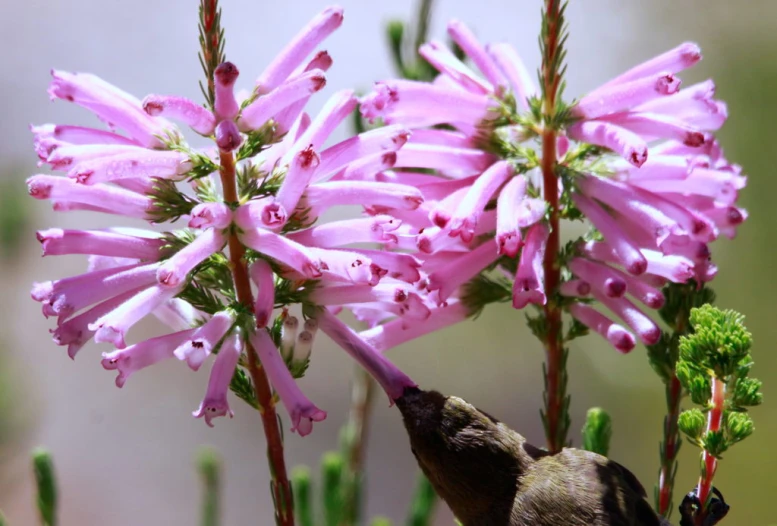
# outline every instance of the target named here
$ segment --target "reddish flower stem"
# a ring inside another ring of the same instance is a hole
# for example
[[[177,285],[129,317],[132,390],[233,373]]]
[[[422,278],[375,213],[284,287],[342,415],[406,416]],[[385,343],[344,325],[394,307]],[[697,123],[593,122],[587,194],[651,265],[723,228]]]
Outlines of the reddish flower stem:
[[[682,386],[674,373],[666,386],[667,415],[664,420],[664,432],[661,465],[659,476],[659,483],[657,507],[659,514],[665,517],[669,515],[671,509],[673,492],[674,474],[676,467],[676,460],[680,444],[678,421],[682,396]]]
[[[559,21],[560,0],[546,0],[546,17],[548,29],[544,44],[546,51],[543,58],[542,75],[544,90],[543,113],[545,117],[545,128],[542,134],[542,160],[541,167],[543,178],[544,198],[549,207],[549,223],[550,231],[543,264],[545,280],[545,290],[548,301],[544,308],[544,313],[547,324],[547,339],[545,343],[546,357],[546,398],[545,402],[546,436],[548,449],[552,452],[560,451],[564,447],[566,440],[566,430],[562,421],[565,393],[563,349],[561,338],[561,312],[554,299],[560,279],[560,271],[557,262],[560,247],[559,224],[559,204],[558,181],[556,170],[557,159],[556,146],[557,137],[556,130],[549,126],[548,122],[555,113],[556,97],[558,86],[558,75],[553,70],[558,48],[558,39],[561,29]]]
[[[246,347],[248,360],[247,368],[252,379],[261,416],[267,444],[267,454],[271,476],[271,487],[275,506],[276,522],[278,526],[294,526],[293,497],[286,469],[283,443],[271,387],[255,350],[247,340]],[[237,298],[240,303],[252,310],[254,301],[246,263],[244,259],[245,249],[233,231],[228,240],[230,262]],[[220,173],[225,203],[238,203],[234,156],[227,152],[220,152]]]
[[[706,505],[711,491],[713,479],[717,466],[717,459],[705,450],[702,454],[702,460],[704,467],[703,473],[700,477],[697,489],[697,493],[700,503],[700,507],[695,518],[697,526],[701,526],[706,516]],[[712,399],[711,397],[712,406],[708,414],[707,428],[707,432],[715,432],[721,429],[725,398],[725,383],[717,378],[713,378],[712,383]]]

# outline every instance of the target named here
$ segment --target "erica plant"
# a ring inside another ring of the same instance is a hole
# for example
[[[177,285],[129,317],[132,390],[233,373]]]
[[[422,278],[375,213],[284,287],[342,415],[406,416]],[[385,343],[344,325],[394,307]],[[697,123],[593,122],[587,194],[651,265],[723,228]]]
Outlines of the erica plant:
[[[699,488],[683,504],[683,524],[710,525],[726,516],[710,484],[721,452],[753,431],[742,408],[760,403],[759,382],[748,378],[750,340],[738,314],[713,310],[709,283],[717,273],[709,247],[721,235],[733,238],[747,214],[736,202],[746,180],[740,167],[727,160],[714,134],[727,120],[726,105],[716,98],[713,80],[685,87],[679,75],[702,59],[699,46],[687,42],[637,65],[583,96],[565,98],[567,25],[562,1],[545,1],[540,36],[541,69],[532,75],[511,44],[481,42],[463,21],[446,25],[451,44],[420,38],[410,63],[402,59],[407,42],[401,25],[391,25],[393,48],[403,78],[380,80],[361,98],[348,89],[335,92],[316,116],[305,112],[306,103],[326,84],[332,57],[319,47],[343,22],[343,9],[331,6],[316,16],[253,81],[244,82],[245,68],[227,61],[217,1],[203,0],[199,9],[203,103],[172,95],[148,95],[142,101],[92,74],[52,71],[50,98],[74,103],[95,114],[106,126],[97,128],[52,124],[32,126],[39,163],[57,174],[35,174],[26,181],[31,197],[51,202],[55,210],[115,215],[118,226],[96,230],[47,229],[37,232],[45,255],[82,254],[89,257],[85,274],[35,284],[31,295],[56,322],[52,337],[73,359],[90,339],[114,347],[102,355],[103,368],[116,371],[118,388],[141,369],[174,358],[196,371],[209,362],[210,376],[195,415],[211,427],[216,417],[235,414],[227,399],[229,389],[258,412],[264,425],[276,523],[295,525],[294,506],[276,403],[284,405],[292,431],[304,436],[328,415],[305,396],[295,381],[306,373],[319,331],[333,340],[378,382],[392,402],[417,385],[383,355],[388,349],[477,315],[489,303],[508,302],[523,315],[545,350],[543,419],[548,454],[556,454],[569,444],[568,342],[593,331],[623,354],[645,344],[651,364],[666,386],[666,410],[655,509],[665,518],[670,512],[681,430],[705,450]],[[584,440],[588,448],[606,454],[611,432],[609,415],[593,409]],[[356,112],[368,123],[368,129],[336,144],[328,141],[334,129]],[[169,325],[169,332],[144,339],[129,332],[148,314]],[[344,205],[361,205],[360,217],[321,223],[322,213]],[[425,37],[431,2],[422,2],[416,36]],[[367,326],[353,329],[336,316],[346,309]],[[211,140],[211,147],[193,148],[186,140],[194,134]],[[684,394],[702,407],[680,414]],[[581,222],[587,233],[573,237],[568,226]],[[428,521],[429,497],[416,502]],[[298,505],[306,525],[311,510]]]

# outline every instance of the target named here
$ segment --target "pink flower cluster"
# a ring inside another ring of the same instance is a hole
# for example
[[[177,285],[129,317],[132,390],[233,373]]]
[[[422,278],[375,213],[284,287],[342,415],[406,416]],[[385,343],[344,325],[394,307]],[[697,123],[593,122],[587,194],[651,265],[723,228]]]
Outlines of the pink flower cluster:
[[[303,435],[327,415],[303,395],[294,379],[298,366],[304,371],[317,330],[323,331],[374,376],[393,400],[414,383],[383,356],[382,351],[467,318],[478,307],[464,300],[464,286],[487,270],[512,281],[512,307],[543,306],[555,295],[565,296],[568,313],[626,353],[640,338],[646,345],[658,341],[660,329],[633,300],[653,310],[665,302],[660,289],[665,282],[707,281],[715,275],[707,247],[720,233],[732,237],[747,214],[734,203],[746,179],[724,157],[712,134],[726,120],[726,106],[715,99],[711,80],[681,90],[677,73],[700,60],[699,48],[688,43],[631,69],[575,103],[558,142],[558,163],[570,173],[557,190],[565,207],[576,207],[598,231],[565,261],[571,277],[556,290],[546,290],[544,263],[550,228],[535,156],[525,155],[530,140],[542,132],[541,123],[528,124],[538,91],[515,50],[507,44],[482,45],[462,23],[450,22],[448,34],[478,68],[478,75],[438,41],[424,44],[419,53],[440,72],[433,82],[382,80],[359,102],[350,90],[336,92],[313,119],[303,111],[308,100],[325,85],[331,57],[316,47],[343,22],[342,10],[334,6],[313,19],[259,76],[249,97],[241,101],[233,91],[240,71],[228,61],[215,68],[213,111],[183,97],[151,95],[141,101],[94,76],[53,71],[50,97],[74,102],[95,114],[109,129],[47,124],[32,128],[40,162],[65,175],[36,175],[27,180],[31,196],[52,201],[55,210],[95,211],[156,223],[169,205],[159,188],[190,183],[194,192],[179,193],[189,228],[166,233],[136,228],[89,230],[48,229],[37,233],[45,255],[88,254],[90,266],[85,274],[36,284],[32,294],[47,316],[56,316],[55,343],[66,346],[72,358],[89,339],[111,344],[117,349],[103,354],[103,367],[116,371],[119,388],[134,372],[174,356],[196,371],[215,353],[205,397],[194,415],[207,421],[230,414],[226,394],[247,341],[255,349],[296,430]],[[233,252],[234,245],[246,249],[254,303],[250,323],[233,302],[234,290],[216,290],[221,307],[204,312],[185,300],[201,273]],[[385,124],[328,147],[324,143],[360,102],[363,117]],[[217,186],[216,172],[226,161],[249,180],[234,199],[199,192]],[[150,313],[171,326],[173,332],[127,345],[127,331]],[[280,282],[302,299],[307,319],[303,331],[277,296]],[[331,207],[362,205],[363,216],[318,224],[317,219]],[[192,150],[173,120],[214,141],[215,149]],[[335,317],[345,307],[370,326],[359,334]],[[625,328],[591,306],[591,295],[625,323]],[[284,307],[279,342],[270,332],[278,306]],[[261,140],[261,146],[247,153],[245,147]]]
[[[271,383],[290,414],[294,430],[306,435],[326,415],[303,395],[266,328],[272,324],[277,279],[284,278],[310,294],[310,301],[321,306],[358,302],[416,311],[414,300],[392,289],[399,282],[413,282],[418,276],[416,261],[409,255],[342,247],[375,239],[382,231],[372,218],[305,228],[331,206],[360,204],[411,211],[423,204],[422,192],[410,185],[386,181],[351,181],[356,174],[371,174],[392,165],[410,133],[400,125],[370,131],[326,148],[324,143],[336,127],[358,106],[352,91],[337,91],[313,120],[303,110],[308,99],[325,85],[325,72],[333,62],[324,50],[305,60],[343,21],[342,9],[335,7],[323,11],[288,45],[257,79],[251,98],[241,104],[233,91],[239,72],[232,63],[222,63],[215,71],[215,100],[213,112],[183,97],[152,95],[141,101],[93,75],[52,72],[51,99],[64,99],[88,109],[107,125],[109,130],[49,124],[32,128],[40,162],[65,175],[35,175],[27,180],[30,196],[51,201],[56,210],[87,210],[152,221],[161,206],[156,190],[161,179],[184,184],[195,168],[218,167],[223,157],[234,159],[235,152],[251,134],[272,129],[274,140],[255,155],[238,161],[237,169],[256,174],[256,187],[272,180],[281,182],[274,191],[241,196],[238,204],[199,198],[186,217],[191,241],[180,246],[154,230],[119,228],[96,230],[51,229],[38,232],[44,255],[89,254],[89,268],[85,274],[35,284],[31,297],[41,303],[44,315],[58,318],[53,341],[67,347],[71,359],[89,339],[114,345],[116,351],[103,353],[103,367],[119,372],[115,383],[121,388],[133,373],[174,356],[196,371],[215,353],[205,397],[195,415],[210,424],[214,417],[232,414],[226,395],[245,342],[253,343]],[[224,308],[216,312],[201,312],[179,296],[191,286],[204,262],[225,251],[231,235],[255,253],[248,271],[256,289],[252,332],[224,297]],[[414,383],[325,309],[313,312],[319,321],[295,338],[288,331],[282,342],[310,349],[318,325],[380,380],[393,400]],[[169,324],[174,332],[128,345],[127,332],[144,317],[153,313]],[[189,149],[172,119],[215,141],[217,149],[198,151]],[[204,174],[215,187],[215,177]],[[195,189],[204,182],[192,181]]]
[[[635,346],[635,334],[646,344],[656,343],[661,333],[657,325],[625,295],[654,310],[665,302],[660,289],[665,282],[708,281],[716,274],[707,247],[721,232],[731,238],[747,213],[735,205],[738,190],[746,184],[739,167],[726,161],[712,133],[726,120],[726,106],[714,98],[714,84],[709,80],[682,90],[676,74],[702,58],[696,45],[685,44],[635,67],[590,93],[571,108],[572,120],[559,139],[559,163],[576,171],[567,183],[572,202],[601,234],[602,240],[583,243],[568,264],[574,278],[562,284],[559,291],[545,291],[543,261],[550,228],[545,221],[546,203],[537,197],[544,189],[535,169],[526,169],[526,159],[496,156],[486,145],[506,137],[515,146],[542,131],[523,129],[515,116],[526,113],[537,90],[516,51],[507,44],[482,45],[461,22],[450,22],[447,33],[479,69],[479,76],[439,42],[423,44],[419,53],[441,73],[431,82],[392,80],[379,82],[362,100],[361,114],[371,121],[413,127],[413,136],[398,157],[396,166],[433,168],[437,177],[406,170],[380,173],[375,176],[415,186],[423,193],[424,204],[415,210],[393,215],[402,220],[400,248],[418,251],[426,291],[441,307],[465,282],[494,266],[513,281],[512,306],[545,305],[550,294],[582,298],[592,296],[625,322],[626,329],[584,301],[571,303],[568,312],[625,353]],[[608,149],[624,159],[605,155],[604,167],[575,164],[571,140]],[[437,129],[438,124],[454,128],[450,131]]]

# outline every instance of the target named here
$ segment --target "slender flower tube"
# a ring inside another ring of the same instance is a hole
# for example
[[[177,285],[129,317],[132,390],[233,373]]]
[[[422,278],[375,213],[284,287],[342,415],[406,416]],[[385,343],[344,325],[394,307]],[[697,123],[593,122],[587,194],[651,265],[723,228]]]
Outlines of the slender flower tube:
[[[381,386],[387,394],[392,402],[402,396],[406,387],[415,387],[417,384],[390,362],[374,348],[327,309],[318,309],[315,318],[320,329],[341,347],[369,373]]]
[[[412,340],[461,322],[468,318],[473,313],[459,301],[449,300],[447,306],[440,308],[432,308],[430,316],[422,321],[411,323],[401,319],[395,319],[361,332],[359,334],[362,339],[377,350],[383,352]]]
[[[235,333],[226,338],[213,364],[211,371],[205,396],[200,404],[199,408],[191,414],[196,418],[204,418],[207,425],[213,428],[212,419],[221,416],[229,415],[231,419],[234,414],[228,405],[227,395],[233,375],[242,351],[243,344],[239,335]]]
[[[212,134],[216,124],[214,115],[205,108],[193,101],[184,97],[155,95],[150,95],[143,100],[142,105],[143,109],[148,115],[155,116],[161,116],[182,121],[196,132],[206,136]]]
[[[530,303],[537,305],[543,305],[548,301],[544,287],[544,270],[542,264],[549,232],[548,227],[541,223],[537,223],[530,229],[521,253],[519,264],[515,275],[512,304],[515,309],[522,309]]]
[[[157,279],[160,284],[166,287],[177,287],[183,282],[194,267],[216,252],[220,251],[226,243],[226,237],[224,233],[214,228],[210,228],[199,235],[196,239],[163,263],[157,271]]]
[[[313,423],[322,421],[327,417],[326,413],[318,408],[301,392],[269,335],[264,329],[258,329],[250,338],[267,373],[273,387],[278,394],[288,413],[292,423],[291,431],[296,431],[302,436],[306,436],[312,431]]]
[[[53,228],[46,230],[38,231],[37,238],[41,243],[44,256],[72,254],[92,254],[113,257],[133,258],[140,260],[156,261],[160,258],[163,241],[156,237],[140,237],[128,235],[117,232],[93,230],[87,231]],[[148,233],[155,236],[153,232]]]
[[[264,260],[259,259],[250,265],[249,270],[251,278],[258,290],[254,307],[257,328],[263,328],[267,326],[270,321],[275,304],[274,279],[274,274],[269,264]]]
[[[134,265],[97,270],[80,275],[51,282],[36,283],[32,292],[32,298],[44,304],[43,311],[45,315],[55,315],[60,317],[60,322],[65,320],[73,313],[85,307],[113,296],[118,295],[130,290],[152,285],[158,264]]]
[[[140,292],[112,311],[106,314],[88,326],[90,330],[96,331],[94,338],[96,342],[109,342],[119,348],[126,347],[125,338],[126,332],[137,322],[162,304],[180,292],[180,287],[172,288],[155,285]]]
[[[462,285],[474,277],[484,268],[488,266],[496,260],[498,256],[493,250],[493,246],[484,243],[472,251],[461,256],[445,267],[430,274],[428,278],[427,291],[437,291],[437,302],[441,305]]]
[[[238,122],[239,128],[244,131],[259,128],[273,116],[301,99],[309,98],[312,94],[322,89],[326,84],[326,78],[323,71],[315,69],[285,83],[263,96],[258,98],[244,109]]]
[[[278,86],[289,77],[292,73],[315,48],[341,25],[343,21],[343,9],[337,6],[326,9],[303,28],[266,68],[255,82],[259,93],[266,93]]]
[[[88,326],[99,318],[112,311],[138,293],[141,289],[134,289],[106,300],[85,311],[81,314],[59,324],[56,329],[50,330],[52,334],[54,342],[58,345],[68,345],[67,353],[70,358],[74,359],[79,350],[94,336],[95,331],[90,329]]]
[[[629,332],[589,306],[581,303],[574,303],[569,308],[569,312],[579,321],[602,336],[609,342],[619,351],[623,353],[628,353],[635,347],[636,343],[634,336]]]
[[[52,70],[52,82],[49,89],[50,98],[68,100],[93,112],[103,121],[111,123],[114,127],[124,130],[136,143],[146,147],[161,147],[159,136],[163,136],[171,127],[164,119],[154,118],[144,112],[138,99],[93,75]]]
[[[119,370],[118,376],[115,381],[117,387],[123,387],[126,381],[133,373],[162,361],[173,358],[175,348],[183,341],[189,338],[196,329],[190,329],[148,339],[136,344],[108,353],[103,353],[102,366],[107,370]]]

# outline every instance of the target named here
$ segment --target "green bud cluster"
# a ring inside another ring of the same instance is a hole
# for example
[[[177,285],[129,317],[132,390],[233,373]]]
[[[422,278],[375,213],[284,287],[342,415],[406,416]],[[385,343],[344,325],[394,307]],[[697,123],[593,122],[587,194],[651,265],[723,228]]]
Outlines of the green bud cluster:
[[[746,438],[753,433],[754,424],[746,408],[762,404],[761,381],[748,377],[753,364],[750,352],[752,339],[744,324],[744,316],[732,310],[721,310],[709,304],[691,310],[690,321],[693,332],[680,338],[678,344],[679,355],[676,368],[678,378],[691,397],[692,401],[702,407],[683,411],[677,424],[690,441],[717,458],[733,444]],[[705,414],[712,409],[711,384],[716,380],[723,382],[725,389],[725,399],[720,430],[707,431]]]

